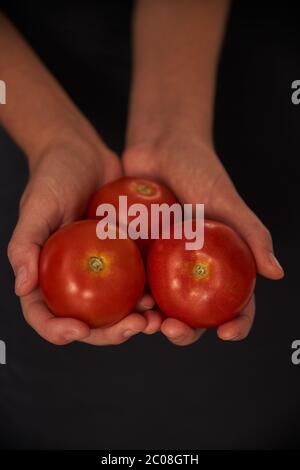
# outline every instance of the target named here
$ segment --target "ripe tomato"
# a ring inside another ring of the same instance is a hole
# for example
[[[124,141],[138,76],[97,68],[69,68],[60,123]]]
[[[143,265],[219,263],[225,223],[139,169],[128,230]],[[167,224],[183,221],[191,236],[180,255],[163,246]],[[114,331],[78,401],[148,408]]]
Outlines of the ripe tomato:
[[[150,212],[152,203],[160,204],[164,203],[171,205],[178,202],[176,198],[170,190],[166,186],[148,179],[125,177],[107,184],[100,188],[93,196],[88,207],[87,216],[89,219],[97,218],[96,213],[97,208],[100,204],[107,203],[111,204],[115,207],[118,221],[119,205],[119,196],[122,195],[127,196],[128,207],[133,204],[140,203],[144,204],[148,210],[148,239],[141,239],[136,240],[138,246],[143,254],[147,253],[152,241],[151,240],[151,217]],[[128,216],[128,224],[135,218],[132,216]]]
[[[40,258],[39,271],[40,286],[47,304],[54,315],[62,317],[70,317],[79,319],[94,327],[102,327],[118,321],[130,313],[143,293],[145,282],[145,273],[142,258],[134,242],[129,239],[112,239],[100,240],[96,234],[97,220],[85,220],[65,226],[52,235],[48,240],[43,248]]]
[[[234,230],[224,224],[206,219],[204,226],[204,247],[200,250],[185,250],[186,239],[161,239],[154,242],[148,255],[148,273],[150,287],[154,298],[161,310],[166,316],[176,318],[194,327],[200,327],[207,328],[219,325],[233,319],[246,306],[254,290],[256,275],[256,265],[252,254],[248,246]]]

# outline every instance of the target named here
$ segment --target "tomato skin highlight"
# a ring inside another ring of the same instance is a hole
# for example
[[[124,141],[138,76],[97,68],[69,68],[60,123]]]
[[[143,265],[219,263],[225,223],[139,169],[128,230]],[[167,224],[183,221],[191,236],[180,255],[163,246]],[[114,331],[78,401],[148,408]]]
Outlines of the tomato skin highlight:
[[[39,277],[40,287],[46,303],[55,316],[76,318],[85,322],[92,327],[102,327],[110,325],[120,320],[130,313],[143,293],[145,282],[145,271],[140,253],[133,241],[129,239],[100,240],[96,234],[97,220],[84,220],[67,225],[56,232],[49,238],[42,250],[39,265]]]
[[[205,220],[204,227],[204,247],[200,250],[185,250],[186,239],[177,240],[173,238],[166,240],[161,239],[154,242],[148,256],[148,278],[153,297],[161,310],[166,316],[178,319],[195,328],[211,328],[227,322],[236,317],[249,301],[254,290],[256,278],[256,265],[253,255],[245,241],[231,228],[221,223],[210,220]]]
[[[151,217],[150,212],[152,203],[159,204],[165,203],[171,205],[178,201],[173,193],[164,185],[144,178],[138,178],[124,177],[102,186],[92,197],[87,210],[87,218],[91,219],[100,218],[96,216],[96,212],[97,208],[100,204],[107,203],[111,204],[115,207],[117,216],[117,222],[118,224],[119,200],[119,196],[122,195],[127,196],[128,207],[133,204],[140,203],[144,204],[148,210],[148,239],[141,239],[135,240],[139,248],[144,255],[147,253],[152,243],[150,235],[151,233]],[[134,219],[133,215],[128,217],[128,222]]]

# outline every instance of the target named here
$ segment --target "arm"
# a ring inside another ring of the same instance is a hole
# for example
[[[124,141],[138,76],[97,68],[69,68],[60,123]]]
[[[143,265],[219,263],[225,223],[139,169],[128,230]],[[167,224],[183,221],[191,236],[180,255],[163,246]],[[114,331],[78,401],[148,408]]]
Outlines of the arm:
[[[133,145],[145,139],[155,138],[163,132],[168,132],[174,127],[196,132],[207,142],[211,142],[214,90],[217,64],[229,2],[225,0],[140,0],[137,5],[134,21],[134,69],[129,123],[128,128],[128,144]]]
[[[27,155],[30,169],[30,179],[21,200],[19,219],[8,247],[8,255],[16,276],[15,291],[20,296],[24,315],[29,324],[44,338],[56,344],[64,344],[77,340],[98,345],[121,343],[130,336],[146,329],[152,331],[151,317],[157,322],[158,317],[133,313],[111,328],[91,330],[85,323],[75,319],[55,318],[46,307],[38,288],[38,262],[40,249],[51,233],[61,226],[79,218],[85,209],[90,196],[101,184],[118,177],[122,173],[118,159],[106,146],[100,137],[12,25],[4,16],[0,16],[0,76],[7,84],[7,104],[0,107],[0,122]],[[145,297],[146,304],[151,308],[152,302],[151,298]],[[142,303],[139,310],[145,310]]]
[[[190,203],[203,202],[207,216],[224,222],[236,229],[249,244],[255,257],[259,273],[271,279],[278,279],[283,276],[283,272],[273,253],[272,241],[269,231],[247,206],[239,195],[215,152],[212,140],[212,129],[214,94],[218,59],[229,4],[226,0],[141,0],[137,4],[134,22],[134,71],[127,139],[127,149],[123,157],[125,172],[132,175],[141,175],[161,179],[172,188],[181,201]],[[219,327],[218,334],[221,339],[241,339],[247,336],[254,318],[255,304],[253,299],[237,319]],[[175,319],[166,319],[162,326],[163,333],[176,344],[185,345],[196,340],[203,331],[195,331]]]
[[[107,150],[103,142],[83,115],[76,107],[57,81],[44,66],[34,52],[6,17],[0,13],[0,75],[7,85],[7,104],[0,107],[0,123],[23,150],[32,168],[39,156],[54,144],[57,145],[58,141],[65,143],[72,140],[76,135],[83,135],[88,138],[89,142],[97,146],[103,151]]]

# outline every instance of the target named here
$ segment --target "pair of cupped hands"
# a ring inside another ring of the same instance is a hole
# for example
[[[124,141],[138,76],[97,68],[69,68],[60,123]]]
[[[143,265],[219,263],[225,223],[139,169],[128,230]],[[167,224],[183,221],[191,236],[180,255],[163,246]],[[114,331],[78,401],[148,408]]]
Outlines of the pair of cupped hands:
[[[62,345],[77,341],[95,345],[116,345],[124,342],[138,333],[152,334],[160,331],[174,344],[183,346],[193,343],[203,334],[204,330],[194,329],[175,319],[165,317],[155,309],[154,300],[146,292],[132,313],[113,326],[104,328],[90,329],[88,325],[76,319],[54,317],[45,304],[38,286],[38,261],[41,248],[52,233],[62,226],[82,217],[91,196],[100,186],[123,175],[149,178],[163,182],[172,189],[182,203],[205,203],[205,216],[226,223],[239,232],[249,245],[255,257],[258,273],[270,279],[281,279],[283,271],[273,253],[272,239],[268,230],[240,197],[215,152],[212,144],[195,135],[172,131],[163,133],[154,139],[141,141],[128,146],[121,160],[95,135],[92,139],[77,131],[71,138],[49,143],[38,157],[29,162],[30,178],[20,202],[19,219],[8,247],[8,255],[16,277],[15,292],[20,298],[25,319],[40,336],[51,343]],[[217,328],[219,338],[225,340],[239,340],[245,338],[251,329],[255,312],[255,301],[253,296],[246,308],[233,320]]]

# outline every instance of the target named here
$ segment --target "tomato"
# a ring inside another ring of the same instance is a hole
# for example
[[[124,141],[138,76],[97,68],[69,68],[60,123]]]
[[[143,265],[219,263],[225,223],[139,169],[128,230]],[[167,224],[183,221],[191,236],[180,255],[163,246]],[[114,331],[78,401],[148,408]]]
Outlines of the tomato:
[[[148,256],[148,274],[150,287],[154,298],[159,307],[166,316],[176,318],[194,327],[201,328],[213,327],[224,323],[236,317],[249,301],[254,289],[256,276],[256,267],[254,259],[249,247],[234,230],[224,224],[209,220],[205,220],[204,227],[204,247],[199,250],[185,250],[186,239],[161,239],[154,242]]]
[[[119,196],[122,195],[127,196],[127,201],[128,207],[133,204],[140,203],[144,204],[148,210],[148,239],[144,239],[140,238],[136,241],[143,254],[147,252],[151,244],[151,216],[150,212],[152,203],[159,204],[165,203],[171,205],[178,202],[176,198],[168,188],[162,184],[146,179],[125,177],[107,184],[100,188],[93,196],[88,207],[87,216],[89,219],[97,218],[96,213],[97,208],[100,204],[107,203],[111,204],[116,208],[117,222],[119,221],[118,215],[119,211]],[[128,216],[128,223],[134,219],[134,216]]]
[[[97,220],[85,220],[65,226],[53,234],[44,245],[40,258],[39,269],[39,278],[40,286],[46,302],[53,314],[60,317],[70,317],[79,319],[94,327],[102,327],[115,323],[130,313],[143,293],[145,282],[145,273],[142,259],[139,251],[133,241],[129,239],[112,239],[100,240],[96,234]]]

